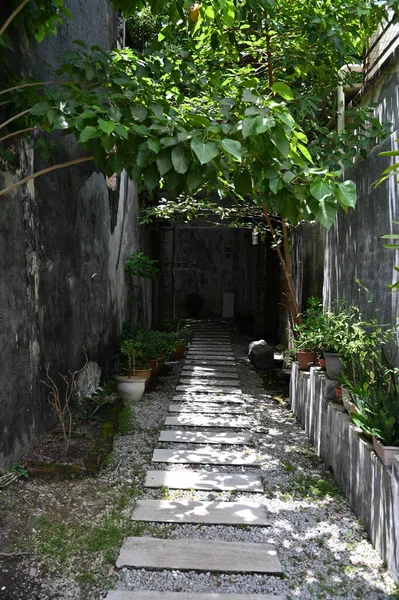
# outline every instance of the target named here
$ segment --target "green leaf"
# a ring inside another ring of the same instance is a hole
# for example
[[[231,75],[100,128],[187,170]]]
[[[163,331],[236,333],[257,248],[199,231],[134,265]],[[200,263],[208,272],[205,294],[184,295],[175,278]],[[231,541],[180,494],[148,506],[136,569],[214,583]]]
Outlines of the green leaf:
[[[146,118],[148,113],[147,109],[143,106],[132,106],[130,109],[132,115],[134,119],[138,120],[140,122],[145,120]]]
[[[145,169],[143,176],[144,182],[146,187],[148,191],[152,191],[158,186],[159,182],[159,174],[157,169],[156,169],[154,164],[152,164]]]
[[[271,132],[270,137],[271,141],[272,141],[282,154],[285,158],[288,156],[290,149],[290,145],[286,135],[281,129],[276,128]]]
[[[320,181],[315,183],[311,184],[310,189],[311,194],[316,200],[321,201],[328,197],[332,196],[334,193],[334,183],[330,181]]]
[[[193,163],[187,176],[187,183],[188,189],[192,192],[196,191],[201,186],[204,181],[203,174],[200,167],[197,163]]]
[[[255,128],[256,134],[261,134],[265,132],[271,128],[275,125],[275,120],[274,118],[269,116],[265,117],[260,115],[255,118],[255,122],[254,126]]]
[[[125,139],[129,138],[128,137],[128,132],[125,126],[121,124],[118,124],[115,129],[115,132],[121,137]]]
[[[288,184],[292,182],[295,179],[296,175],[291,171],[287,171],[283,174],[283,178],[284,182],[288,183]]]
[[[290,87],[286,84],[283,82],[275,82],[271,87],[271,89],[282,97],[286,100],[293,100],[294,96],[292,91]]]
[[[348,208],[354,208],[356,204],[357,200],[356,186],[354,182],[350,180],[347,180],[342,183],[338,183],[336,186],[335,195],[339,203],[344,210]]]
[[[79,138],[79,142],[84,143],[100,135],[100,130],[96,127],[90,126],[86,126],[81,132]]]
[[[115,123],[112,121],[106,121],[102,119],[99,119],[98,123],[99,128],[105,133],[109,135],[110,134],[114,131],[115,127]]]
[[[234,175],[234,184],[235,190],[240,196],[244,197],[248,195],[252,192],[253,186],[251,174],[248,170],[238,170]]]
[[[284,187],[284,183],[281,179],[277,178],[275,179],[273,179],[269,180],[269,187],[271,191],[275,194],[276,194]]]
[[[234,140],[230,139],[225,139],[220,142],[221,147],[229,154],[230,154],[236,158],[237,160],[241,161],[242,157],[242,147],[239,141]]]
[[[35,104],[30,110],[30,114],[39,116],[44,115],[46,114],[50,107],[49,103],[44,101]]]
[[[162,176],[166,173],[172,169],[172,163],[168,152],[164,151],[162,151],[158,156],[157,155],[156,162],[160,175]]]
[[[254,126],[255,126],[256,118],[251,117],[253,118],[245,118],[242,122],[242,134],[244,139],[250,136],[253,132]]]
[[[160,141],[156,138],[149,138],[147,141],[147,145],[150,150],[156,154],[160,151],[161,147],[161,145]]]
[[[309,152],[307,148],[303,144],[299,143],[298,142],[297,147],[298,149],[301,153],[307,160],[313,164],[314,161],[313,161],[312,157]]]
[[[208,163],[214,158],[219,155],[219,149],[216,143],[212,142],[205,143],[204,141],[197,138],[194,138],[191,142],[191,147],[194,153],[197,157],[201,165]]]
[[[172,162],[174,168],[177,173],[184,174],[188,171],[190,164],[190,157],[186,149],[182,146],[177,146],[173,148],[171,156]]]
[[[334,222],[336,217],[337,211],[338,206],[337,201],[333,196],[323,196],[322,199],[309,198],[309,205],[312,212],[318,220],[325,228],[330,229]]]

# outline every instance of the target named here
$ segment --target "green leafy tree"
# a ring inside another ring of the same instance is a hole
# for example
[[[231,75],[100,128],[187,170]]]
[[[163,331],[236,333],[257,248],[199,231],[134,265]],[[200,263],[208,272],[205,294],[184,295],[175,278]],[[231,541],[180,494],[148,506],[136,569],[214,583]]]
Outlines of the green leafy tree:
[[[171,0],[167,16],[161,1],[114,0],[113,5],[128,15],[140,10],[162,15],[162,26],[154,43],[140,50],[125,49],[106,53],[97,46],[89,49],[80,41],[76,50],[66,53],[50,82],[28,81],[0,90],[0,97],[9,108],[10,116],[0,127],[6,130],[0,141],[1,146],[16,136],[32,131],[41,132],[35,146],[49,157],[52,142],[48,135],[56,130],[74,136],[86,151],[86,156],[39,171],[0,191],[1,195],[44,173],[91,159],[110,176],[125,170],[150,197],[159,189],[178,206],[192,200],[208,202],[210,192],[218,191],[222,210],[231,210],[246,220],[256,214],[271,232],[284,274],[294,323],[300,320],[291,278],[288,235],[289,226],[304,220],[319,220],[326,228],[333,224],[339,205],[346,211],[356,205],[355,183],[342,180],[342,163],[351,159],[366,136],[371,144],[372,137],[350,132],[350,144],[330,133],[325,126],[331,111],[331,91],[337,84],[339,66],[359,59],[363,46],[375,25],[398,2],[374,0],[296,0],[291,2],[266,0],[206,0],[200,4]],[[277,215],[281,223],[281,239],[272,217]],[[377,123],[372,123],[375,136],[381,132]]]

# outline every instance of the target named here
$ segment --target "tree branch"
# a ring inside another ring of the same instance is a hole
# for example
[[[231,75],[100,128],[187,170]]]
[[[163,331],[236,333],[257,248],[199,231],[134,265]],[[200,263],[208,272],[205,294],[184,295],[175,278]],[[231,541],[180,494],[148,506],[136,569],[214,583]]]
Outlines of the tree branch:
[[[0,125],[0,129],[4,128],[5,127],[12,122],[17,119],[29,113],[30,111],[30,109],[28,109],[24,111],[15,115]]]
[[[35,127],[30,127],[11,133],[1,138],[0,137],[0,142],[2,142],[10,138],[23,133],[30,131],[39,130],[43,128],[40,126],[33,126]]]
[[[0,29],[0,36],[2,36],[6,30],[13,20],[29,1],[30,0],[24,0],[21,3],[11,14]]]
[[[54,165],[51,167],[44,169],[33,174],[1,190],[0,191],[0,196],[1,196],[23,185],[29,181],[47,173],[63,168],[77,164],[93,160],[95,158],[92,156],[91,156],[81,158]]]

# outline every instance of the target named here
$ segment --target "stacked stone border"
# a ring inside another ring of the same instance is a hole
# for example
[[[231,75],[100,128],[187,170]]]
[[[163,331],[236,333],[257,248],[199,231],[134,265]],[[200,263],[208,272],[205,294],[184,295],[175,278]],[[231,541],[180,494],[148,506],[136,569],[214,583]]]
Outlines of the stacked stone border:
[[[307,371],[300,371],[297,364],[293,362],[290,386],[290,398],[292,411],[315,447],[318,454],[332,471],[336,481],[342,489],[353,511],[362,521],[372,543],[382,558],[395,581],[399,583],[399,457],[395,458],[393,468],[385,468],[374,451],[372,445],[355,425],[342,406],[328,399],[331,382],[319,368],[315,367]]]

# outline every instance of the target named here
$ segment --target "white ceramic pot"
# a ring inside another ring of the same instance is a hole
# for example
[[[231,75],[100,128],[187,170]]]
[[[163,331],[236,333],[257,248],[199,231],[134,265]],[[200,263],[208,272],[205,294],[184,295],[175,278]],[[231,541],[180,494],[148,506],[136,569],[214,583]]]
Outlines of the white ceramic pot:
[[[122,399],[126,401],[136,401],[140,400],[143,395],[145,390],[146,377],[137,377],[117,376],[117,390]]]
[[[377,439],[373,436],[373,446],[376,453],[382,462],[386,467],[391,467],[393,463],[394,457],[399,454],[399,446],[385,446]]]

